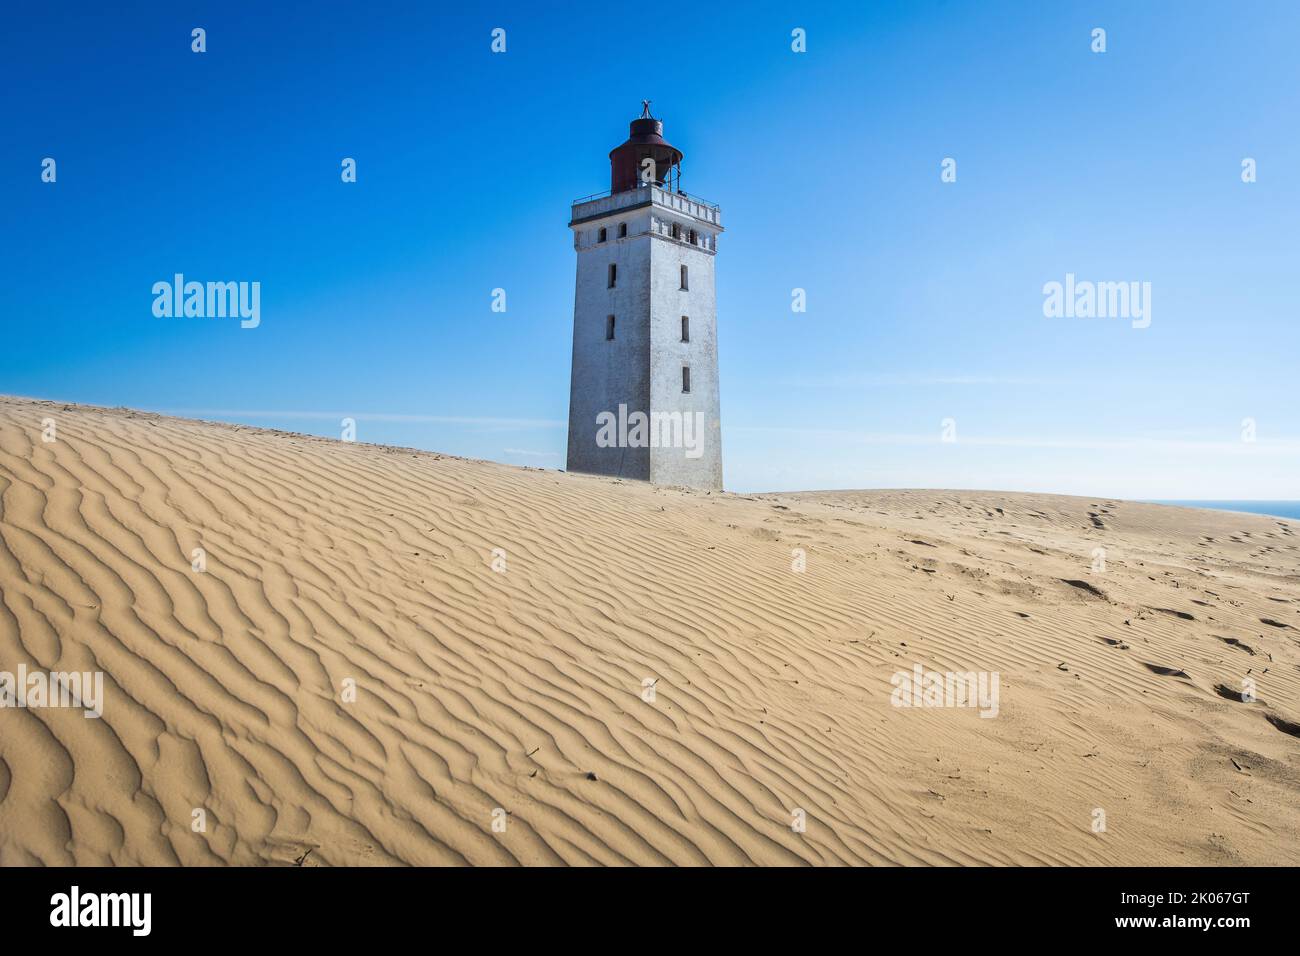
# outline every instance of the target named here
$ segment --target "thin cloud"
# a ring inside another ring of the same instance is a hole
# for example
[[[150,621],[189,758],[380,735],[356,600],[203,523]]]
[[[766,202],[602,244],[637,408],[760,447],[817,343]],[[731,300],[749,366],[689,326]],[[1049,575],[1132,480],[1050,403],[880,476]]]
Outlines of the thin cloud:
[[[154,410],[161,414],[188,417],[251,418],[259,419],[340,421],[344,418],[351,418],[357,421],[404,423],[462,425],[525,429],[567,427],[567,422],[559,420],[538,419],[424,415],[378,412],[341,412],[290,410],[179,409]]]
[[[797,377],[779,380],[774,383],[777,387],[850,389],[856,388],[973,386],[978,387],[1068,387],[1071,383],[1060,379],[1008,376],[954,375],[932,374],[832,374],[813,378]]]
[[[796,437],[833,439],[871,445],[935,445],[948,444],[979,447],[1009,447],[1094,450],[1125,450],[1158,449],[1166,451],[1197,451],[1244,454],[1265,453],[1300,454],[1300,438],[1260,439],[1253,442],[1226,440],[1192,440],[1144,437],[1099,438],[1083,437],[1047,438],[1032,436],[979,436],[959,435],[957,442],[943,442],[938,431],[930,434],[895,434],[864,432],[850,429],[788,427],[784,426],[733,426],[729,432],[786,435]]]

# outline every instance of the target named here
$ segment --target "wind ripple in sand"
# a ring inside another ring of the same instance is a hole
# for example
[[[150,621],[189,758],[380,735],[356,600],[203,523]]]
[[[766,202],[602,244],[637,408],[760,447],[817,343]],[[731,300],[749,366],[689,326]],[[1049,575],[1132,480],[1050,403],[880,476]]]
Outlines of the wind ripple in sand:
[[[1295,863],[1299,858],[1295,722],[1300,653],[1287,625],[1300,621],[1300,565],[1293,549],[1256,552],[1260,539],[1282,541],[1273,519],[1067,497],[956,492],[883,492],[758,496],[714,495],[135,413],[0,398],[0,670],[103,671],[106,709],[100,721],[68,709],[0,710],[0,864],[921,863]],[[996,720],[968,710],[891,708],[891,676],[918,663],[931,670],[998,671],[1002,695]],[[1262,704],[1224,699],[1266,655],[1252,673]],[[1107,547],[1108,571],[1090,574],[1091,553]],[[40,440],[44,417],[57,420],[58,441]],[[1106,810],[1107,832],[1093,833],[1094,809]],[[807,552],[806,571],[792,571],[793,548]],[[206,571],[191,569],[194,548],[205,551]],[[805,811],[806,831],[792,829],[793,810]]]

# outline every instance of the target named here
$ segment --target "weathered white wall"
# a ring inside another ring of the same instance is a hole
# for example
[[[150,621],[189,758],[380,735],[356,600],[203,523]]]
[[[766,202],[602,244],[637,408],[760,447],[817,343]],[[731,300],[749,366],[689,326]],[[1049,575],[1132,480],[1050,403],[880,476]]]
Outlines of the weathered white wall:
[[[636,218],[611,217],[583,227],[574,234],[578,245],[567,464],[568,470],[649,480],[651,478],[649,448],[601,448],[596,445],[597,415],[607,410],[616,414],[621,403],[630,410],[650,407],[649,366],[650,337],[649,316],[651,243],[648,212]],[[607,289],[608,264],[618,264],[617,288]],[[606,341],[606,322],[608,314],[616,315],[615,340]],[[628,238],[617,240],[617,221],[628,221]],[[595,238],[600,225],[606,227],[609,240],[596,245]]]
[[[572,223],[577,263],[567,466],[569,470],[650,480],[657,483],[717,490],[722,487],[714,266],[717,235],[721,229],[718,209],[656,188],[644,188],[574,205]],[[684,447],[597,447],[597,415],[607,411],[616,414],[621,403],[630,411],[703,413],[702,455],[690,459]],[[681,393],[683,364],[691,367],[691,393]],[[607,289],[608,264],[618,264],[617,288]],[[616,315],[616,339],[606,341],[606,317]],[[681,343],[681,315],[690,317],[690,342]],[[690,268],[689,291],[680,291],[680,265]],[[628,237],[617,239],[619,223],[628,223]],[[682,239],[671,239],[671,224],[678,223]],[[687,242],[690,229],[696,229],[697,245]],[[607,241],[597,242],[600,227],[607,229]]]
[[[650,480],[655,483],[721,490],[722,474],[714,270],[715,256],[689,244],[657,236],[652,240],[650,298],[650,402],[652,410],[686,414],[703,413],[702,456],[690,459],[683,447],[661,447],[651,449]],[[689,316],[690,342],[681,343],[681,315]],[[682,366],[691,368],[691,392],[682,393]],[[680,291],[680,266],[686,264],[689,270],[689,291]]]

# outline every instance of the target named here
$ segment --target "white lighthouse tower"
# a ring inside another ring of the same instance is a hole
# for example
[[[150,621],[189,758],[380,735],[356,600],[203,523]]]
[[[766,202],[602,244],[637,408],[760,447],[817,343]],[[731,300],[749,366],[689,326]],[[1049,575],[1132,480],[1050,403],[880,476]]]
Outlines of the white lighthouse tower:
[[[629,140],[611,151],[611,191],[573,203],[571,219],[577,263],[567,469],[573,471],[640,479],[659,484],[721,490],[722,474],[714,264],[721,227],[719,207],[680,191],[681,153],[663,139],[663,122],[651,117],[647,100],[641,118],[632,121]]]

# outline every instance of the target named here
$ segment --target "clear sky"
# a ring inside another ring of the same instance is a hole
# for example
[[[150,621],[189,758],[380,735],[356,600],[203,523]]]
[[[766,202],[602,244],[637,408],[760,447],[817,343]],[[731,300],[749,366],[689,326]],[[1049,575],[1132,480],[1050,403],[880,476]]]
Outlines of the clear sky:
[[[567,223],[570,201],[608,187],[608,157],[647,97],[685,157],[683,187],[723,206],[717,274],[725,479],[730,490],[898,487],[994,488],[1144,498],[1300,498],[1300,201],[1300,4],[1292,2],[758,3],[684,5],[375,3],[237,3],[22,4],[6,12],[0,52],[6,99],[0,169],[4,325],[0,393],[147,409],[338,436],[342,416],[357,419],[357,438],[542,467],[564,466],[575,256]],[[237,319],[155,318],[152,285],[178,272],[190,279],[261,282],[261,326],[242,330]],[[1043,286],[1073,273],[1081,280],[1151,283],[1149,328],[1122,318],[1046,318]],[[357,183],[341,182],[342,158],[356,158]],[[191,52],[192,28],[207,30],[207,53]],[[806,289],[807,312],[791,312],[791,289]],[[792,52],[792,29],[806,29],[807,53]],[[943,159],[956,160],[957,182],[940,182]],[[43,158],[57,160],[55,183],[41,182]],[[506,53],[490,51],[495,27],[506,29]],[[507,312],[490,310],[496,287],[507,290]],[[1256,160],[1257,182],[1242,182],[1244,158]],[[1106,29],[1106,53],[1092,52],[1095,27]],[[956,442],[941,441],[943,419],[955,421]],[[1255,421],[1255,441],[1242,441],[1244,418]]]

